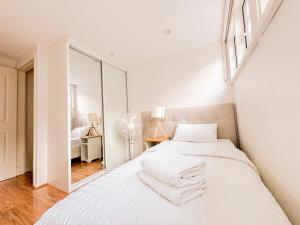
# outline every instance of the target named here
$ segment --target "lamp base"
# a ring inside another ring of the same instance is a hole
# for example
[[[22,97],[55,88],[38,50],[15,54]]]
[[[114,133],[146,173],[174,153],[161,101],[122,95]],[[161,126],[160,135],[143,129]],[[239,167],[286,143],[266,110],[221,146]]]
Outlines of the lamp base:
[[[91,126],[88,132],[87,136],[99,136],[99,135],[95,127],[93,126]]]
[[[161,127],[161,123],[156,123],[155,127],[156,126],[155,128],[154,137],[155,140],[157,137],[158,131],[160,130],[164,137],[167,138],[167,136],[162,126]]]

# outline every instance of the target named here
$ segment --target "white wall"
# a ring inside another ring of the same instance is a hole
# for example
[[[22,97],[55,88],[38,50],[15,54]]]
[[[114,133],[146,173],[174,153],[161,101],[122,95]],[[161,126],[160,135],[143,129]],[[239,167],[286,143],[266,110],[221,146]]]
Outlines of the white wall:
[[[89,113],[97,113],[100,117],[102,114],[102,102],[101,79],[100,62],[93,59],[70,48],[70,83],[77,85],[77,113],[80,115],[86,115]]]
[[[68,192],[70,187],[70,163],[69,156],[70,152],[69,133],[68,108],[68,90],[69,56],[69,47],[67,38],[62,38],[54,43],[49,47],[48,62],[48,130],[48,137],[47,141],[48,145],[48,183],[60,189]]]
[[[138,113],[142,111],[151,110],[155,106],[161,105],[170,108],[194,106],[210,105],[222,103],[233,102],[234,100],[231,86],[223,80],[224,72],[221,44],[214,43],[203,47],[196,48],[184,53],[170,57],[153,64],[142,66],[133,70],[128,70],[128,83],[129,111]],[[135,144],[134,156],[139,155],[142,151],[142,141],[141,137]]]
[[[44,45],[38,44],[35,49],[34,54],[34,90],[35,94],[34,101],[35,106],[34,113],[35,118],[34,125],[34,130],[35,134],[34,141],[34,148],[36,149],[36,153],[34,157],[34,168],[33,168],[36,172],[33,176],[33,182],[36,187],[47,183],[47,129],[48,101],[48,82],[47,59],[48,49]]]
[[[300,134],[299,130],[300,126],[300,62],[300,31],[297,23],[300,19],[300,0],[290,0],[284,2],[274,19],[238,77],[234,84],[234,89],[237,107],[239,129],[242,148],[246,151],[257,166],[265,182],[285,211],[294,225],[300,225],[300,180],[299,176],[300,166]]]
[[[171,108],[177,107],[196,106],[215,104],[228,102],[232,102],[233,100],[231,87],[223,80],[223,69],[222,50],[219,42],[202,47],[193,49],[179,55],[175,55],[154,64],[142,66],[133,70],[128,70],[129,104],[129,108],[131,112],[138,112],[146,110],[150,110],[155,106],[162,105]]]

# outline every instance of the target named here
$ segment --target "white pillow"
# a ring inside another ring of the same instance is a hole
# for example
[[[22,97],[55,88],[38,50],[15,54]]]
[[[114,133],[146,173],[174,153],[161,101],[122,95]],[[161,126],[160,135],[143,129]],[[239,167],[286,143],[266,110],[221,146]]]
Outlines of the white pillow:
[[[176,130],[174,135],[173,140],[177,141],[196,142],[216,142],[217,140],[217,125],[218,124],[215,123],[211,124],[177,124]]]
[[[71,138],[80,138],[86,136],[89,130],[89,127],[77,127],[73,129],[72,128],[71,134]]]

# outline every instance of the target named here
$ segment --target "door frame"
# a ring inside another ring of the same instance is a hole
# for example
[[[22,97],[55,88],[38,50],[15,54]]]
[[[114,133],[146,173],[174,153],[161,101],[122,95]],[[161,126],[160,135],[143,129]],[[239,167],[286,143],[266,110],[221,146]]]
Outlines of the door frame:
[[[25,112],[26,106],[25,95],[22,96],[22,93],[19,93],[21,87],[25,91],[26,72],[33,69],[33,78],[34,82],[33,87],[33,97],[34,95],[33,104],[33,169],[32,173],[33,177],[32,184],[35,188],[37,181],[36,183],[37,171],[37,163],[36,150],[37,142],[36,144],[37,125],[36,127],[37,121],[36,98],[36,70],[34,60],[34,58],[30,58],[27,62],[22,65],[21,67],[17,68],[18,78],[18,97],[17,102],[18,106],[17,117],[17,155],[16,159],[17,163],[17,176],[25,173],[25,159],[26,137],[26,123]],[[23,85],[23,87],[20,86]]]

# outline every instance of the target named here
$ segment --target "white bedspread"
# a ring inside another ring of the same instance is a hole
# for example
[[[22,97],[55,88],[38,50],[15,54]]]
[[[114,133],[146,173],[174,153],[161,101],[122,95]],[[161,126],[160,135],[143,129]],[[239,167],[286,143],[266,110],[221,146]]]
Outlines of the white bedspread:
[[[290,224],[287,218],[270,193],[260,180],[253,165],[242,152],[236,150],[231,142],[224,140],[220,140],[216,143],[192,143],[169,141],[155,147],[150,150],[159,150],[161,146],[172,149],[182,154],[193,155],[207,161],[207,191],[203,196],[180,206],[175,206],[154,192],[137,178],[137,174],[140,169],[139,157],[94,181],[70,195],[56,204],[44,214],[37,224],[52,225],[87,225],[91,224],[106,225],[286,225]]]

